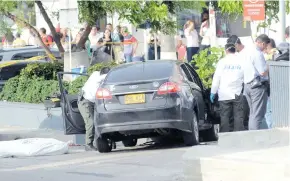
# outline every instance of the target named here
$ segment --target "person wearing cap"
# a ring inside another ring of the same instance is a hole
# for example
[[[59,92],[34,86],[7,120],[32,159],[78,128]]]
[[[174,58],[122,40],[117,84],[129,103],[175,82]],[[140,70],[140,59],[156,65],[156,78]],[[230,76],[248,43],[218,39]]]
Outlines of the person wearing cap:
[[[244,93],[247,99],[250,108],[249,125],[249,130],[256,130],[263,129],[263,125],[265,122],[265,116],[267,108],[267,104],[269,92],[268,69],[265,58],[263,53],[266,48],[270,42],[270,38],[265,34],[261,34],[256,38],[255,43],[255,48],[248,51],[245,57],[243,65],[244,71]]]
[[[221,132],[239,131],[244,130],[243,122],[244,120],[244,115],[242,103],[243,99],[242,91],[243,89],[243,78],[244,74],[242,66],[242,60],[238,58],[238,56],[236,53],[236,49],[234,44],[226,44],[225,47],[226,56],[219,61],[216,67],[216,71],[215,71],[213,79],[211,89],[210,100],[213,104],[218,94],[218,99],[221,110],[220,111],[221,122],[220,131]],[[232,128],[231,124],[231,120],[232,116],[234,119],[234,123]]]
[[[78,108],[82,116],[85,123],[86,135],[86,143],[85,150],[88,151],[97,151],[97,147],[96,149],[93,144],[95,135],[94,130],[94,110],[95,98],[98,87],[105,78],[110,69],[109,67],[103,67],[100,72],[98,71],[93,72],[82,88],[81,92],[79,93],[78,100]]]

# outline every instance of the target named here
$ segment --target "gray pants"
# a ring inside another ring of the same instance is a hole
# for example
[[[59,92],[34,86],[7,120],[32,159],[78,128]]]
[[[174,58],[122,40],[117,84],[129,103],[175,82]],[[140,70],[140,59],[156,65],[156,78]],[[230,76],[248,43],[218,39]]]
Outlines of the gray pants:
[[[83,118],[85,123],[86,135],[86,144],[93,144],[95,132],[94,129],[94,103],[91,102],[85,99],[83,99],[78,102],[78,108]]]
[[[221,121],[220,132],[225,132],[240,131],[244,130],[243,122],[244,122],[243,100],[243,96],[242,95],[238,96],[236,94],[236,98],[232,100],[228,100],[222,101],[219,102],[221,111],[220,112]],[[233,124],[232,122],[233,120]]]
[[[262,129],[262,124],[265,120],[265,116],[266,112],[268,95],[267,91],[267,87],[265,85],[252,89],[250,84],[245,84],[245,91],[244,93],[247,99],[248,104],[250,109],[249,122],[248,130],[257,130]]]

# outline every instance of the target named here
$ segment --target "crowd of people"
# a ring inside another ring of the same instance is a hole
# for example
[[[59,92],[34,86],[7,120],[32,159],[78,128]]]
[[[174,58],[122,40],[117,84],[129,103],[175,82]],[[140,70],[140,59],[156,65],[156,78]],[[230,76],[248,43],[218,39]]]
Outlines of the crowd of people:
[[[255,41],[254,47],[245,47],[237,35],[233,35],[228,38],[225,47],[226,56],[218,61],[212,83],[211,90],[210,99],[213,104],[218,99],[220,107],[221,124],[220,131],[222,132],[237,131],[245,130],[244,120],[246,115],[244,109],[250,108],[249,117],[247,126],[249,130],[255,130],[272,128],[274,123],[271,117],[270,90],[269,81],[269,68],[266,61],[269,60],[280,60],[289,61],[289,27],[287,27],[285,33],[287,42],[281,43],[279,49],[276,48],[275,41],[264,34],[258,36]],[[247,104],[242,103],[244,98],[246,98]],[[283,49],[287,49],[288,49],[284,55],[283,53]]]

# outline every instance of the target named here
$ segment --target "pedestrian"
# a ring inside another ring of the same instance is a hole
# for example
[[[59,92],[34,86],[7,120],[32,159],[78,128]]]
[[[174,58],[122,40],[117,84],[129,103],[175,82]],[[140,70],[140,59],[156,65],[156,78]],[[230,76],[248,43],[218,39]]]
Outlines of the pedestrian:
[[[278,53],[278,50],[277,50],[275,41],[272,39],[270,39],[270,42],[265,50],[265,59],[266,61],[271,60],[273,60],[275,55]]]
[[[100,28],[96,26],[93,26],[89,35],[90,46],[91,50],[92,48],[96,48],[97,45],[100,38],[103,38],[104,35],[101,31],[100,33]]]
[[[133,61],[133,57],[136,53],[137,48],[138,46],[138,42],[137,40],[133,35],[129,34],[128,28],[125,26],[123,26],[121,31],[124,38],[124,43],[123,41],[124,49],[124,55],[126,63],[132,62]]]
[[[113,42],[111,36],[111,31],[108,29],[106,29],[104,35],[103,39],[104,43],[105,48],[106,47],[104,52],[110,55],[112,60],[113,58],[114,60],[114,56],[112,48],[112,44]]]
[[[255,43],[255,48],[248,52],[245,57],[243,65],[244,73],[245,96],[246,96],[250,108],[249,125],[249,130],[255,130],[262,129],[262,125],[265,121],[265,117],[267,106],[269,85],[268,80],[268,67],[266,61],[264,57],[263,52],[267,47],[270,40],[268,36],[263,33],[256,38]]]
[[[152,31],[148,37],[147,41],[148,45],[148,60],[155,60],[155,46],[154,33],[153,35]],[[160,60],[161,46],[160,38],[156,36],[157,52],[157,60]]]
[[[186,37],[187,53],[187,61],[190,62],[193,60],[193,56],[198,53],[199,47],[199,39],[198,34],[195,28],[194,22],[190,20],[183,26],[185,27],[184,31],[185,39]]]
[[[177,44],[176,49],[177,58],[180,62],[181,60],[183,63],[186,58],[186,47],[183,43],[182,39],[179,39]]]
[[[115,30],[112,37],[113,45],[113,50],[115,58],[116,63],[118,64],[122,62],[123,52],[123,47],[122,43],[124,40],[124,38],[122,34],[121,33],[121,26],[117,25],[119,26],[116,26]]]
[[[219,61],[216,68],[212,83],[210,99],[213,104],[215,100],[217,94],[220,107],[220,113],[221,121],[220,132],[224,132],[239,131],[244,130],[243,122],[244,120],[243,106],[242,105],[243,97],[242,93],[243,89],[243,79],[244,73],[242,67],[242,60],[238,58],[234,44],[226,44],[225,47],[226,56]],[[234,120],[232,129],[231,125],[231,120],[232,116]]]
[[[230,43],[235,45],[236,53],[240,59],[244,61],[245,57],[247,54],[247,49],[250,49],[244,46],[238,36],[234,35],[232,35],[227,39],[227,43]],[[245,95],[243,95],[243,101],[244,119],[244,126],[246,130],[248,130],[249,114],[250,109]]]
[[[53,46],[53,41],[54,43],[52,36],[51,35],[47,35],[46,33],[46,29],[44,28],[40,28],[40,31],[39,32],[43,42],[46,46],[51,47]]]
[[[94,124],[94,112],[95,98],[97,90],[100,84],[105,78],[110,69],[109,67],[103,67],[100,72],[96,71],[91,75],[82,88],[78,98],[78,108],[82,116],[85,123],[86,135],[86,143],[85,150],[88,151],[97,151],[97,147],[96,149],[93,144],[95,135]]]
[[[16,33],[16,38],[13,42],[13,47],[22,47],[26,46],[26,42],[22,39],[21,38],[21,34],[20,33]]]
[[[204,50],[205,49],[210,48],[210,41],[211,33],[209,21],[209,17],[208,12],[204,12],[202,15],[202,22],[200,30],[200,33],[199,33],[202,38],[201,44],[200,47],[200,51]]]

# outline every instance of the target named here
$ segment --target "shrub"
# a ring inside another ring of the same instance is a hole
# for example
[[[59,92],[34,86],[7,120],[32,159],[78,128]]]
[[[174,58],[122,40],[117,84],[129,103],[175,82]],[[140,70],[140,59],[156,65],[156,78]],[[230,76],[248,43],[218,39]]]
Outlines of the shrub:
[[[34,63],[28,64],[26,68],[25,68],[21,71],[20,76],[30,78],[37,77],[41,77],[45,79],[46,80],[57,80],[57,72],[63,71],[63,67],[64,67],[62,63],[56,62],[50,63],[52,62],[48,62],[46,63]]]
[[[198,68],[197,70],[196,70],[205,87],[208,88],[210,88],[211,87],[213,75],[215,71],[215,66],[220,59],[224,56],[224,49],[219,47],[212,47],[201,51],[193,57],[195,59],[191,62],[194,62]]]
[[[10,79],[6,82],[4,87],[0,95],[0,100],[4,100],[12,102],[40,103],[42,103],[45,99],[47,97],[59,92],[59,85],[56,76],[58,72],[63,70],[63,65],[59,63],[41,63],[43,64],[36,63],[32,63],[25,68],[21,71],[20,75]],[[88,78],[89,77],[83,76],[77,77],[77,79],[70,83],[64,82],[64,86],[70,94],[77,94]],[[112,67],[116,65],[115,63],[108,63],[104,64],[97,64],[89,68],[88,72],[90,74],[94,71],[98,71],[102,68],[106,66]]]

